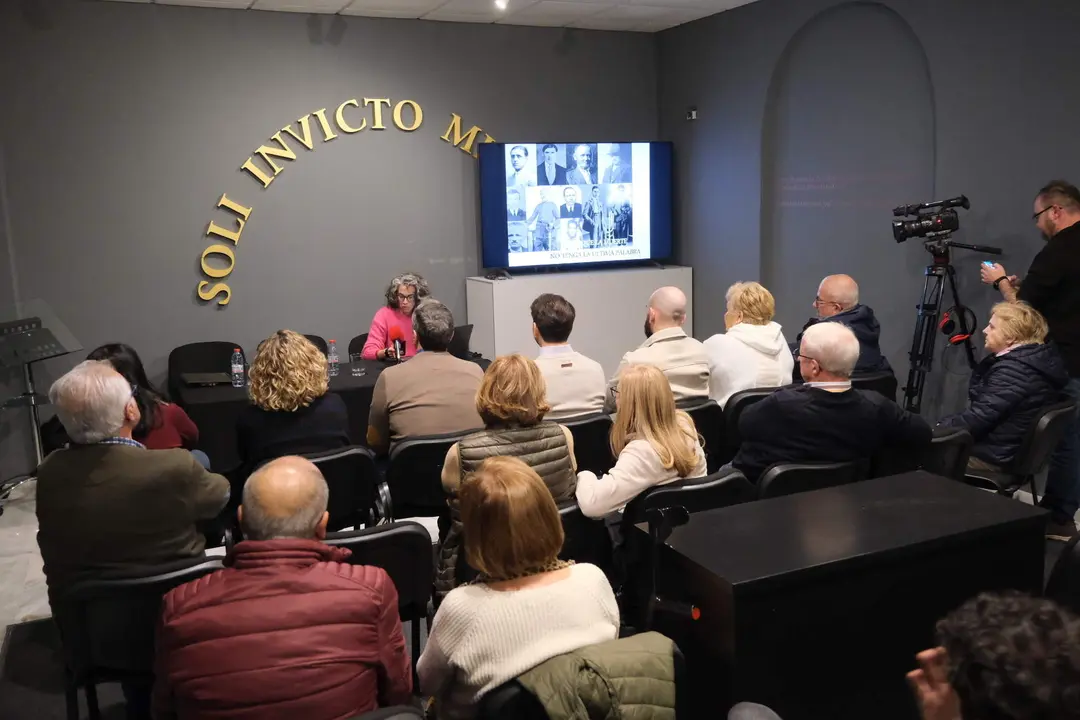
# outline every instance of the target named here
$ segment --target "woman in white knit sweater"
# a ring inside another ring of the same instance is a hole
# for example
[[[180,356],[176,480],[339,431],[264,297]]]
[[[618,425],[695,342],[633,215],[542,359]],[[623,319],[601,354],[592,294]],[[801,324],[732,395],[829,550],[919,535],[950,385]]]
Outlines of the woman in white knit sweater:
[[[779,324],[773,321],[776,300],[768,290],[757,282],[739,282],[731,286],[726,293],[725,333],[714,335],[703,342],[707,354],[710,373],[710,397],[723,407],[731,395],[742,390],[765,387],[779,387],[791,383],[794,364],[794,358]]]
[[[451,720],[473,717],[479,699],[492,689],[551,658],[586,646],[617,638],[620,613],[611,587],[601,569],[589,564],[574,564],[557,560],[564,538],[559,512],[544,481],[518,457],[495,457],[484,460],[476,472],[465,480],[458,492],[467,561],[481,574],[474,583],[453,589],[441,603],[417,667],[421,693],[435,697],[438,717]]]
[[[589,517],[602,517],[619,509],[646,489],[684,478],[704,477],[707,473],[706,460],[693,420],[685,412],[677,410],[673,393],[665,376],[658,368],[648,365],[633,365],[624,369],[614,390],[617,413],[611,432],[611,449],[617,460],[615,466],[600,479],[589,470],[578,473],[576,497],[583,514]]]

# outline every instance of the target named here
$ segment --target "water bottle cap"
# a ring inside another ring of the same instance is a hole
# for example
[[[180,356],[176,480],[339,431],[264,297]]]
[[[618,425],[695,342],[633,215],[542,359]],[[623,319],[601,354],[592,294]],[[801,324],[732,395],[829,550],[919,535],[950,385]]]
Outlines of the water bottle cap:
[[[234,352],[239,352],[241,351],[240,348],[234,348]]]
[[[336,340],[334,339],[330,339],[329,342],[332,343],[336,343]]]

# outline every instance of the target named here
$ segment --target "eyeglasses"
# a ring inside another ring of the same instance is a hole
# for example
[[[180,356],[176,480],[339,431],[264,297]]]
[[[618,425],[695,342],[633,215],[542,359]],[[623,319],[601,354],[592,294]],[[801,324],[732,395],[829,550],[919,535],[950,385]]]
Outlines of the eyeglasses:
[[[1032,215],[1032,220],[1035,221],[1044,213],[1058,206],[1054,205],[1050,205],[1042,210]]]
[[[813,305],[816,306],[820,306],[826,304],[839,304],[834,301],[828,301],[823,299],[816,295]]]
[[[615,386],[610,387],[610,391],[613,397],[618,397],[619,393],[620,393],[619,389]]]
[[[406,294],[397,293],[396,296],[399,302],[409,302],[415,300],[415,294],[410,294],[406,295]]]
[[[796,353],[794,357],[798,360],[804,360],[816,362],[818,361],[814,358],[804,355],[800,353]]]

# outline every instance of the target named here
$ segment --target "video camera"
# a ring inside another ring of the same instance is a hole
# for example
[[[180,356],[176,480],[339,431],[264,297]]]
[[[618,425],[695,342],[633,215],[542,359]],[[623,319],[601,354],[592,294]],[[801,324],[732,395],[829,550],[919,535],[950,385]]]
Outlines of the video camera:
[[[961,196],[945,200],[899,206],[893,209],[893,215],[897,217],[914,216],[914,219],[893,221],[892,225],[894,238],[898,244],[914,237],[925,238],[933,238],[951,233],[959,228],[959,215],[951,208],[960,207],[966,210],[971,208],[967,196]],[[940,208],[939,212],[926,212],[926,211]]]

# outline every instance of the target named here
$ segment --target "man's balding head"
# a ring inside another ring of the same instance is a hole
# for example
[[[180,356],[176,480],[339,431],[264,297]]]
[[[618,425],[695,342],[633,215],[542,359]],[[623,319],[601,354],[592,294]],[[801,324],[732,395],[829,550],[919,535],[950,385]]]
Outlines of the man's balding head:
[[[267,540],[283,538],[320,539],[325,536],[327,520],[328,487],[319,469],[307,459],[293,456],[278,458],[265,465],[250,476],[244,484],[242,506],[238,512],[245,539],[254,540]]]
[[[819,318],[827,318],[855,307],[859,302],[859,290],[858,285],[854,279],[848,275],[841,274],[827,276],[823,279],[819,287],[815,305]]]
[[[672,286],[658,288],[650,297],[646,325],[646,332],[647,336],[664,329],[682,326],[686,319],[686,310],[687,300],[685,294],[679,288]]]

